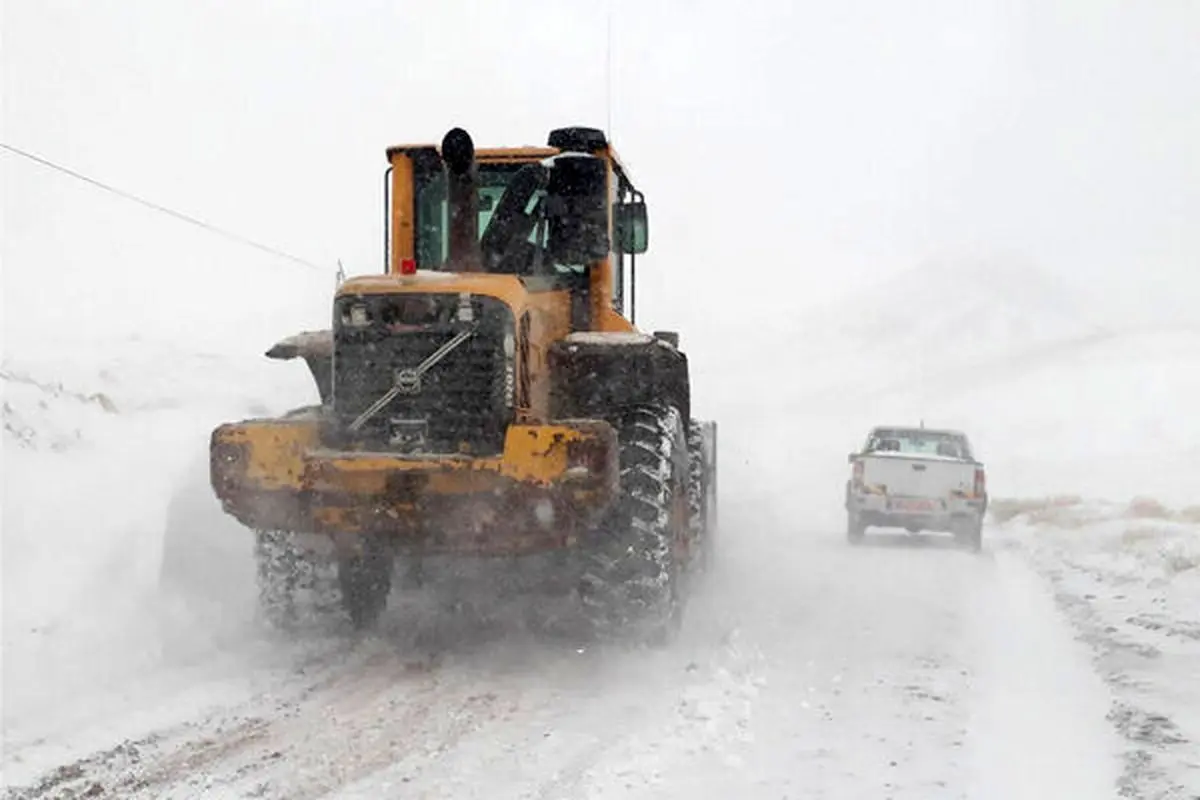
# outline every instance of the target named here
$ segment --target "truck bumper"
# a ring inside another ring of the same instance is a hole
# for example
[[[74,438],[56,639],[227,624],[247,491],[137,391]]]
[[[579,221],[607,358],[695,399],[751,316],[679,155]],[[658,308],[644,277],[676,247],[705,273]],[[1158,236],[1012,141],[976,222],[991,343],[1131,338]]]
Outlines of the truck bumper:
[[[960,498],[922,502],[914,498],[903,498],[871,493],[863,494],[849,493],[846,509],[856,516],[859,522],[866,526],[903,528],[911,530],[942,532],[954,532],[965,523],[975,523],[985,515],[987,498]]]
[[[387,536],[397,547],[418,549],[426,553],[469,553],[495,555],[534,552],[571,546],[582,531],[595,524],[616,496],[619,472],[616,433],[608,423],[586,420],[547,425],[514,425],[507,431],[504,452],[497,457],[409,456],[386,453],[329,450],[320,446],[317,419],[313,416],[225,424],[213,431],[210,450],[211,484],[225,511],[251,528],[287,530],[327,537],[338,548],[355,548],[363,536]]]

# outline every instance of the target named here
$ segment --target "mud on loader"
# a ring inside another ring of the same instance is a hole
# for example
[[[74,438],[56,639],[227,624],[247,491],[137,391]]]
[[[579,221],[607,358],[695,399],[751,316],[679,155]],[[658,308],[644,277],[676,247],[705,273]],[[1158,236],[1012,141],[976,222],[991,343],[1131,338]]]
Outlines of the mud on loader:
[[[255,532],[260,615],[270,624],[285,627],[322,598],[357,627],[371,626],[385,607],[398,566],[432,557],[524,557],[553,553],[545,583],[570,595],[593,634],[661,638],[675,630],[685,601],[687,579],[706,565],[716,521],[716,424],[692,418],[688,361],[674,332],[642,333],[631,323],[636,256],[647,251],[647,205],[601,130],[575,127],[551,131],[547,146],[476,150],[469,133],[455,127],[436,145],[395,146],[386,151],[387,265],[383,273],[341,282],[333,299],[331,330],[304,332],[279,342],[266,355],[278,359],[303,358],[317,383],[321,403],[272,418],[221,424],[210,436],[210,482],[225,511]]]

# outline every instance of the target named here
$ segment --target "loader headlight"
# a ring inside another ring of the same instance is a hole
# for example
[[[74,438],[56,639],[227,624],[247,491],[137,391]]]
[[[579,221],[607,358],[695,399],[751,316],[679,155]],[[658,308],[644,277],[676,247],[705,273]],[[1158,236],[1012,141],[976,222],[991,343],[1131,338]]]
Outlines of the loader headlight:
[[[344,307],[342,315],[342,323],[344,326],[357,328],[365,327],[370,324],[370,318],[368,309],[365,303],[354,303]]]
[[[459,293],[459,302],[457,310],[457,317],[460,322],[470,323],[475,321],[474,309],[471,302],[471,297],[470,293]]]

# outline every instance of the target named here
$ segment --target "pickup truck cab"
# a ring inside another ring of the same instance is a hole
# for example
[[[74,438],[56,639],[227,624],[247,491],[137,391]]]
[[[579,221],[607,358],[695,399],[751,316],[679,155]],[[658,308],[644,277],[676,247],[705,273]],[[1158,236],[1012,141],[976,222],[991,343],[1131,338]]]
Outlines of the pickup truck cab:
[[[868,527],[904,528],[911,533],[923,531],[953,533],[961,543],[974,550],[981,548],[983,518],[987,507],[985,467],[975,457],[967,437],[959,431],[889,426],[871,430],[860,452],[849,454],[852,474],[846,485],[847,537],[851,543],[861,542]]]

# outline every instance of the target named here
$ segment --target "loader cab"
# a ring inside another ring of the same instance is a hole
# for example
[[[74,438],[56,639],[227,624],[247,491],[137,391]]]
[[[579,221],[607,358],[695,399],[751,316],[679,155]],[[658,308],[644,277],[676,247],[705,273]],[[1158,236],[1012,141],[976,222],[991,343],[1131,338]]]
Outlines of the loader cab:
[[[636,189],[602,130],[574,127],[552,130],[546,146],[476,150],[467,132],[455,128],[446,135],[440,147],[421,145],[391,147],[385,185],[387,274],[401,275],[434,272],[507,274],[519,277],[529,291],[567,290],[594,305],[605,302],[613,312],[633,317],[636,258],[648,248],[648,221],[644,196]]]

